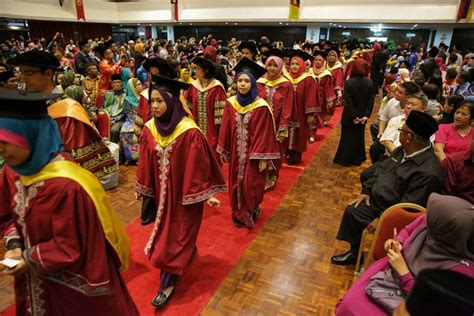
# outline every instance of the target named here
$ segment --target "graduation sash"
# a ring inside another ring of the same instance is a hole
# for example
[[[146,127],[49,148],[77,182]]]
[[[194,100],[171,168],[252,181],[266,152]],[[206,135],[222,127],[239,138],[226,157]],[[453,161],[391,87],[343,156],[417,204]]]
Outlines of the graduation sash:
[[[66,98],[61,100],[54,103],[48,107],[48,113],[53,119],[65,117],[70,117],[82,122],[87,125],[93,127],[91,123],[87,113],[79,103],[69,98]]]
[[[154,119],[149,120],[145,125],[150,131],[152,135],[161,147],[163,148],[167,147],[170,143],[178,137],[185,132],[190,129],[197,128],[200,132],[199,128],[193,119],[189,117],[184,117],[177,125],[173,133],[168,136],[161,136],[155,124]]]
[[[321,73],[316,75],[313,70],[314,69],[311,69],[311,73],[312,77],[319,80],[323,78],[324,76],[328,76],[332,77],[332,75],[330,71],[326,69],[322,72]]]
[[[27,176],[20,176],[20,180],[24,186],[29,186],[35,183],[55,178],[67,178],[79,184],[91,199],[95,207],[106,238],[115,251],[121,263],[120,271],[125,271],[128,267],[130,247],[130,241],[128,236],[125,231],[123,226],[115,213],[105,192],[100,183],[94,175],[73,162],[65,160],[50,162],[39,172],[35,174]]]
[[[327,66],[327,70],[332,71],[339,68],[342,68],[342,64],[340,62],[336,62],[334,66],[332,67],[331,68],[328,64]]]
[[[269,87],[273,87],[285,82],[289,81],[288,79],[283,76],[280,76],[280,77],[272,81],[271,81],[267,79],[262,77],[257,80],[258,83],[261,83]]]
[[[297,78],[293,78],[289,73],[284,75],[293,85],[295,85],[299,83],[308,77],[311,77],[311,74],[305,72]]]
[[[199,81],[200,80],[195,80],[190,84],[193,85],[200,93],[205,92],[217,86],[220,86],[225,92],[225,89],[222,83],[217,80],[213,79],[209,84],[208,86],[204,87],[202,87]]]
[[[232,107],[239,113],[241,114],[245,114],[251,111],[261,107],[267,107],[271,115],[273,124],[276,132],[276,127],[273,115],[273,112],[269,104],[263,98],[259,98],[259,97],[251,103],[244,107],[240,105],[236,97],[237,96],[233,96],[228,99],[227,100]]]

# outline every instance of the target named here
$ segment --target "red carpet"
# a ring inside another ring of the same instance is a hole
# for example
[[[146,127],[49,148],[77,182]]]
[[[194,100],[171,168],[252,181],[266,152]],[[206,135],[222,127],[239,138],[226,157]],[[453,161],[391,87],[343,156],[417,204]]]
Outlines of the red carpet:
[[[197,244],[198,253],[179,281],[174,296],[167,307],[158,313],[150,304],[158,288],[159,282],[159,271],[149,264],[143,252],[144,247],[149,237],[152,225],[142,227],[138,218],[127,225],[126,229],[132,240],[131,256],[129,269],[124,275],[128,288],[142,316],[153,315],[161,313],[168,315],[198,315],[208,302],[228,274],[263,226],[268,218],[272,215],[313,156],[320,148],[324,140],[332,130],[332,127],[318,130],[318,138],[316,143],[309,144],[308,150],[303,156],[303,164],[299,166],[290,166],[284,165],[280,172],[280,179],[275,188],[267,193],[261,206],[262,214],[255,228],[251,231],[245,228],[238,228],[234,227],[231,220],[228,194],[221,194],[216,197],[221,200],[221,207],[216,209],[205,207],[203,220]],[[343,107],[338,107],[330,123],[330,127],[339,123]],[[13,309],[9,308],[3,315],[7,316],[14,315]],[[227,168],[224,169],[226,179],[227,177]]]

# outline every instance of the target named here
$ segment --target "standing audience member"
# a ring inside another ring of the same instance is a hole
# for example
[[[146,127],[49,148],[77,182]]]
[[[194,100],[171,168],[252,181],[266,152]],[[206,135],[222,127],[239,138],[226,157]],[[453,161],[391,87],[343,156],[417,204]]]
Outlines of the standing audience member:
[[[333,162],[345,166],[358,166],[366,160],[365,147],[365,126],[372,111],[374,102],[373,85],[372,81],[367,78],[369,65],[362,59],[357,59],[351,73],[351,78],[345,82],[344,89],[345,97],[344,104],[344,108],[341,120],[341,136],[336,154]]]
[[[97,97],[99,93],[99,85],[100,77],[96,65],[92,63],[86,65],[86,76],[83,81],[82,85],[84,89],[84,91],[90,100],[91,107],[96,105]]]
[[[99,71],[101,75],[99,83],[99,92],[105,92],[110,90],[111,86],[112,76],[116,74],[120,74],[121,66],[120,62],[113,62],[114,55],[111,49],[106,49],[104,52],[104,57],[99,65]]]
[[[91,48],[90,44],[86,41],[81,41],[78,43],[80,50],[80,52],[76,55],[75,60],[75,62],[76,72],[85,75],[86,65],[93,63],[93,64],[97,65],[96,61],[90,56]]]

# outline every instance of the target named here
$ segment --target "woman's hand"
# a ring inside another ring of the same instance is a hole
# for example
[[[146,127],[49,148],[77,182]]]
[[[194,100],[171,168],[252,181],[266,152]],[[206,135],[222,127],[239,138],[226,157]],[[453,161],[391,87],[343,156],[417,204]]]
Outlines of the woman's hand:
[[[13,268],[7,268],[3,270],[3,273],[8,275],[15,276],[13,277],[19,276],[25,273],[29,270],[29,267],[26,262],[22,257],[22,252],[21,248],[14,248],[16,249],[9,250],[5,253],[4,258],[5,259],[13,259],[20,260],[20,263]]]
[[[403,246],[402,245],[399,241],[393,239],[389,239],[385,242],[384,247],[384,248],[387,253],[389,249],[396,250],[399,252],[400,252],[403,250]]]
[[[391,266],[399,276],[402,276],[410,272],[407,265],[402,253],[399,251],[391,249],[389,249],[387,254],[388,260]]]
[[[267,169],[268,165],[268,161],[266,160],[259,160],[259,172],[262,172]]]
[[[220,205],[220,200],[219,200],[214,197],[210,197],[206,202],[209,206],[218,208]]]

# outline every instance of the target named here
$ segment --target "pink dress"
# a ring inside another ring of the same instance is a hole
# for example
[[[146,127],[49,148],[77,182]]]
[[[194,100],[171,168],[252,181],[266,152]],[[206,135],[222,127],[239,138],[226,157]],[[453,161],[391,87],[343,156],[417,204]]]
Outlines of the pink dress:
[[[354,283],[343,298],[339,302],[336,306],[335,316],[349,316],[354,315],[369,316],[388,315],[388,312],[375,303],[365,292],[367,286],[372,276],[378,272],[386,270],[391,267],[386,256],[372,263],[359,279]],[[406,249],[410,245],[405,243],[411,235],[420,225],[424,224],[426,220],[426,216],[420,216],[399,233],[397,239]],[[398,278],[399,279],[402,289],[407,295],[410,292],[416,278],[410,272]],[[474,266],[467,266],[461,263],[451,269],[474,278]]]
[[[470,150],[471,146],[472,139],[474,138],[474,130],[472,127],[466,136],[461,136],[453,124],[443,124],[439,125],[439,128],[435,135],[435,143],[441,143],[445,145],[444,150],[447,157],[455,153]]]

